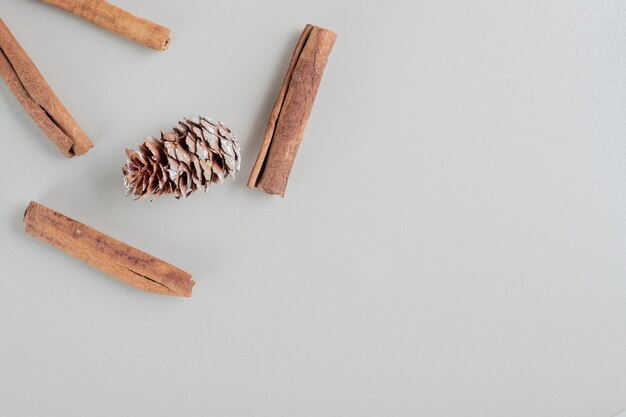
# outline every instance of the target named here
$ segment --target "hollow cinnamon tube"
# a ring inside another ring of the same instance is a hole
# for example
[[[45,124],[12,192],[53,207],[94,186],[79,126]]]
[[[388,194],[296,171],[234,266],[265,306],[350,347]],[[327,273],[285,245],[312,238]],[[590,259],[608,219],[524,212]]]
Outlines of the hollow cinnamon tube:
[[[294,50],[293,56],[277,100],[270,117],[262,146],[254,167],[248,181],[248,188],[260,188],[270,194],[276,194],[284,197],[289,176],[312,109],[325,67],[336,38],[336,34],[329,30],[307,24]]]
[[[35,65],[0,17],[0,75],[5,81],[19,102],[35,122],[54,144],[66,157],[70,157],[86,153],[93,145],[89,139],[57,97]]]
[[[148,254],[110,237],[92,228],[59,213],[36,202],[31,202],[25,211],[24,220],[26,232],[40,240],[69,254],[127,284],[141,290],[159,294],[190,297],[195,283],[190,274]]]
[[[40,0],[46,3],[61,8],[92,23],[133,41],[156,50],[164,50],[168,48],[169,44],[171,31],[167,28],[145,19],[134,15],[125,10],[111,4],[104,0]]]

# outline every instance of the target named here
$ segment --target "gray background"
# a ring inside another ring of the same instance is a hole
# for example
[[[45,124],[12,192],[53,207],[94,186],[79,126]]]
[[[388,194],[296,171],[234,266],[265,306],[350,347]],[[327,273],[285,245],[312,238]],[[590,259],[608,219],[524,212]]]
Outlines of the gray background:
[[[116,4],[173,29],[171,48],[162,54],[134,44],[38,1],[2,0],[0,14],[96,146],[86,155],[69,161],[60,156],[1,83],[0,112],[3,151],[0,220],[0,415],[5,416],[586,416],[611,416],[626,408],[626,30],[624,1],[286,1],[116,0]],[[239,178],[185,201],[164,198],[150,205],[124,197],[121,172],[125,148],[170,126],[184,115],[211,115],[231,125],[240,138],[245,156]],[[299,32],[309,22],[339,33],[284,201],[244,187]],[[40,202],[192,272],[197,282],[192,299],[162,297],[136,291],[24,234],[21,216],[30,199]]]

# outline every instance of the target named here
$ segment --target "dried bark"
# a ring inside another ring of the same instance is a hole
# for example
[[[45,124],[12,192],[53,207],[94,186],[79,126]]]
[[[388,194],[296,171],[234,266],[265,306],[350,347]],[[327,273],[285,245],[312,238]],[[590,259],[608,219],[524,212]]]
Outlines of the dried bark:
[[[293,56],[278,98],[271,114],[262,147],[248,182],[248,188],[260,188],[270,194],[276,194],[284,197],[289,176],[312,109],[325,67],[337,35],[331,31],[307,24],[294,50]]]
[[[171,31],[167,28],[145,19],[134,15],[125,10],[111,4],[104,0],[40,0],[46,3],[63,9],[92,23],[133,41],[156,50],[164,50],[168,48],[169,44]]]
[[[31,202],[25,211],[24,220],[26,232],[40,240],[65,252],[125,283],[141,290],[159,294],[190,297],[195,283],[190,274],[150,255],[104,234],[94,229],[35,202]]]
[[[66,157],[81,155],[87,152],[93,145],[89,139],[57,97],[30,58],[0,18],[0,74],[7,84],[19,102],[40,128]]]

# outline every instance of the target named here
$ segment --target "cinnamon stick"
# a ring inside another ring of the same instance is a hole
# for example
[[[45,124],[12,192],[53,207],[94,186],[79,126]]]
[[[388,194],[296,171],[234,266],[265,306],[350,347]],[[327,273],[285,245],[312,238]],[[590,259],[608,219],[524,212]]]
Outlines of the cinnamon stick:
[[[195,283],[190,274],[179,269],[146,253],[134,248],[53,210],[35,202],[31,202],[25,211],[24,220],[26,232],[40,240],[49,244],[69,254],[127,284],[141,290],[159,294],[190,297],[192,293],[192,288]]]
[[[289,176],[312,109],[325,67],[336,38],[336,34],[329,30],[307,24],[297,44],[289,67],[277,100],[270,117],[262,146],[254,167],[248,181],[248,188],[260,188],[270,194],[276,194],[284,197]]]
[[[93,145],[89,139],[57,97],[30,58],[12,34],[0,17],[0,75],[5,81],[19,102],[40,128],[66,157],[70,157],[86,153]]]
[[[111,4],[104,0],[40,0],[46,3],[58,7],[85,19],[90,22],[114,33],[148,47],[157,50],[164,50],[168,48],[169,44],[171,31],[167,28],[145,19],[134,15],[125,10]]]

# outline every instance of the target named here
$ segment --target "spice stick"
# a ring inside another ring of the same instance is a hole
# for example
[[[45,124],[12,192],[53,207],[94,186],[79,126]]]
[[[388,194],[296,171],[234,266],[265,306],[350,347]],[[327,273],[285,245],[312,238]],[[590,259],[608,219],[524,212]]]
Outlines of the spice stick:
[[[133,41],[156,50],[164,50],[168,48],[169,44],[171,31],[167,28],[150,21],[134,15],[125,10],[111,4],[104,0],[40,0],[46,3],[63,9],[87,20],[92,23]]]
[[[56,96],[39,71],[0,17],[0,74],[22,106],[54,144],[66,157],[85,154],[93,145],[89,139]]]
[[[313,106],[314,102],[329,55],[333,47],[337,35],[331,31],[311,25],[306,25],[294,51],[293,56],[277,100],[270,117],[262,146],[248,182],[248,188],[260,188],[270,194],[276,194],[284,197],[288,179]]]
[[[31,202],[25,211],[24,220],[26,232],[40,240],[49,244],[69,254],[127,284],[141,290],[161,294],[188,297],[192,295],[192,288],[195,283],[190,274],[152,256],[108,236],[94,229],[35,202]]]

